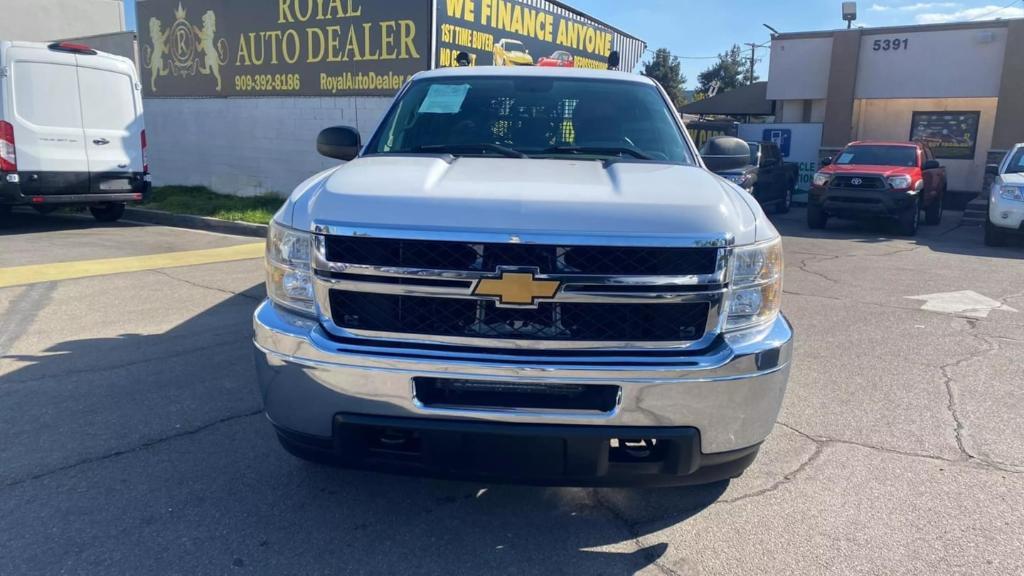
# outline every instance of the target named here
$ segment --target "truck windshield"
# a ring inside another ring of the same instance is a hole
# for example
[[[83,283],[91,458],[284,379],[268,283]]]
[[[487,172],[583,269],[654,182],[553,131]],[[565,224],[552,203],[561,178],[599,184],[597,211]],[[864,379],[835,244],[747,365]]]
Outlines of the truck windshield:
[[[758,166],[758,156],[760,149],[760,144],[756,143],[748,142],[748,145],[750,149],[750,164],[754,166]]]
[[[1007,165],[1005,173],[1024,173],[1024,148],[1019,148],[1010,160],[1009,164]]]
[[[871,165],[905,167],[917,167],[917,148],[908,146],[862,145],[846,147],[835,160],[836,165]]]
[[[367,147],[367,154],[428,154],[447,153],[457,156],[488,156],[613,159],[694,165],[694,161],[673,112],[654,86],[638,82],[560,77],[495,77],[491,76],[419,80],[410,85],[393,107]]]

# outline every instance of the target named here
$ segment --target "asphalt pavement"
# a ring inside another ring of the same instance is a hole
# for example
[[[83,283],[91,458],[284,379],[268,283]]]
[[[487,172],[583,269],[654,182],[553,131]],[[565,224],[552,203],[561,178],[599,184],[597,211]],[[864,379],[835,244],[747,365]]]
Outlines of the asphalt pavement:
[[[1024,378],[1024,247],[985,248],[980,227],[960,227],[958,212],[912,239],[896,237],[884,226],[837,222],[812,234],[799,210],[776,220],[786,239],[786,312],[797,332],[791,383],[777,427],[745,476],[706,487],[655,490],[548,488],[494,485],[391,476],[321,467],[296,460],[280,449],[261,411],[252,361],[250,314],[263,296],[263,270],[254,239],[156,226],[103,225],[71,216],[25,214],[0,233],[0,439],[0,574],[446,574],[573,574],[1012,575],[1024,573]],[[54,272],[43,278],[38,264]]]

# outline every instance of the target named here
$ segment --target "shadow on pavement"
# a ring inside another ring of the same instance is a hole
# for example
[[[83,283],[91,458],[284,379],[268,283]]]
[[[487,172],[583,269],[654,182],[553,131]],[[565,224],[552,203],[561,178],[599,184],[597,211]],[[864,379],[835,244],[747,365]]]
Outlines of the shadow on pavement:
[[[690,488],[652,490],[547,488],[479,484],[377,474],[313,465],[293,458],[280,448],[260,411],[251,346],[251,314],[264,292],[259,284],[160,334],[64,341],[37,355],[4,357],[25,364],[0,379],[0,531],[5,534],[6,555],[0,555],[0,573],[58,573],[70,567],[82,573],[224,573],[238,569],[248,573],[283,574],[343,573],[396,574],[627,574],[647,569],[667,551],[668,543],[660,541],[638,550],[635,540],[686,520],[717,501],[729,483]]]
[[[1007,247],[989,247],[984,244],[984,228],[980,226],[960,226],[961,212],[946,211],[941,224],[937,226],[927,226],[922,223],[917,235],[912,237],[898,235],[891,223],[884,220],[849,220],[830,218],[825,230],[812,230],[806,225],[806,209],[799,208],[786,215],[768,215],[782,236],[815,239],[837,239],[869,244],[882,244],[893,241],[904,241],[927,247],[936,252],[1010,259],[1024,259],[1024,238],[1012,239]]]
[[[17,209],[7,215],[0,214],[0,236],[18,234],[39,233],[59,231],[117,227],[126,228],[138,227],[144,225],[129,222],[101,223],[92,218],[87,212],[58,212],[44,215],[29,209]]]

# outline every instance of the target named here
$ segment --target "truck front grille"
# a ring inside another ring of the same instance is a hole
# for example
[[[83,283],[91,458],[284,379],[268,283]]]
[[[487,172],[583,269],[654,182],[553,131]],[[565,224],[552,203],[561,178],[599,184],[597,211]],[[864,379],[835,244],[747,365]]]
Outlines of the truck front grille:
[[[502,308],[486,300],[382,294],[334,289],[330,291],[330,309],[334,324],[345,329],[392,333],[458,337],[524,340],[615,342],[679,342],[699,340],[704,334],[710,306],[709,302],[619,303],[546,302],[535,308]]]
[[[829,186],[835,188],[866,190],[881,190],[887,188],[886,182],[882,178],[873,176],[839,175],[834,177]]]
[[[719,250],[714,247],[682,248],[666,248],[595,246],[568,246],[525,244],[511,244],[389,239],[343,236],[330,236],[325,239],[326,259],[330,262],[364,265],[447,271],[493,272],[500,266],[528,267],[537,268],[540,274],[559,274],[673,276],[711,274],[716,271]]]

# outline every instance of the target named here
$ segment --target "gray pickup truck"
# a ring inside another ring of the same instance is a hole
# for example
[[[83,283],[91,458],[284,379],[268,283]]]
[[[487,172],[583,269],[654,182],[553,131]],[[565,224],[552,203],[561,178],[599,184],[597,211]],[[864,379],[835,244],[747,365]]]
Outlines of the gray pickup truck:
[[[286,450],[302,458],[384,471],[559,485],[666,485],[702,483],[737,477],[749,466],[777,420],[790,369],[793,331],[781,312],[783,266],[781,237],[749,193],[707,170],[663,90],[647,77],[617,72],[530,67],[500,68],[474,67],[419,73],[405,86],[367,144],[353,128],[329,127],[317,139],[320,153],[347,162],[302,182],[273,219],[267,245],[267,298],[254,315],[257,370],[266,412]]]

